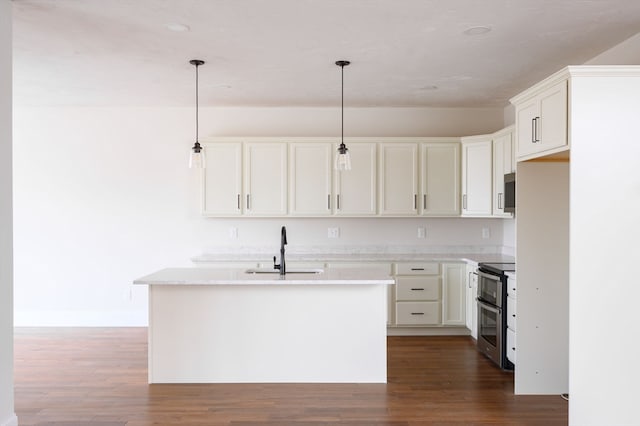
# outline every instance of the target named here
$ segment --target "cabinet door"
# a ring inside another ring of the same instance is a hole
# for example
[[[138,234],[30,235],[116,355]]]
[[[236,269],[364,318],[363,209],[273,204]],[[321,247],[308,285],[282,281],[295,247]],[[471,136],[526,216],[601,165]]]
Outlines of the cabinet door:
[[[476,299],[477,295],[477,264],[469,264],[466,268],[467,273],[466,280],[466,313],[465,320],[466,326],[470,331],[471,336],[475,339],[477,339],[477,303]]]
[[[542,152],[562,147],[567,145],[567,82],[565,81],[543,92],[539,96],[539,114],[540,118],[538,124],[539,140],[536,152]]]
[[[245,214],[260,216],[274,216],[287,215],[287,145],[283,143],[266,143],[254,142],[245,144],[244,175],[244,190]]]
[[[568,137],[567,133],[568,123],[568,100],[567,81],[563,81],[541,92],[533,98],[516,106],[517,156],[518,160],[535,158],[541,155],[561,151],[568,145]]]
[[[380,214],[385,215],[417,215],[418,175],[418,145],[414,143],[384,143],[379,145],[380,153],[379,165],[380,181]]]
[[[350,143],[348,147],[351,157],[352,169],[344,172],[334,171],[334,214],[342,216],[362,216],[375,215],[377,211],[377,198],[376,175],[377,171],[376,156],[376,143]],[[334,152],[338,149],[336,145]]]
[[[242,143],[205,143],[204,148],[207,166],[203,171],[204,176],[203,185],[203,215],[208,216],[235,216],[241,214],[242,152]]]
[[[484,141],[465,143],[462,144],[463,154],[462,159],[463,163],[462,174],[462,216],[491,216],[492,210],[492,141],[488,139]]]
[[[518,158],[530,155],[535,152],[537,148],[536,143],[536,138],[535,129],[536,123],[535,121],[538,116],[538,106],[537,99],[532,99],[520,105],[516,105],[516,118],[517,152],[516,154]]]
[[[443,274],[442,309],[442,325],[465,325],[466,301],[466,264],[442,264]]]
[[[453,144],[436,143],[432,144],[424,144],[420,146],[421,167],[420,194],[419,201],[421,214],[443,216],[460,214],[459,204],[460,194],[460,151],[458,143]]]
[[[500,217],[512,217],[511,213],[504,213],[504,175],[512,172],[512,133],[508,132],[497,136],[493,141],[493,215]]]
[[[290,214],[301,216],[319,216],[331,214],[332,209],[331,190],[331,174],[332,145],[328,143],[290,143],[289,148],[289,192]]]

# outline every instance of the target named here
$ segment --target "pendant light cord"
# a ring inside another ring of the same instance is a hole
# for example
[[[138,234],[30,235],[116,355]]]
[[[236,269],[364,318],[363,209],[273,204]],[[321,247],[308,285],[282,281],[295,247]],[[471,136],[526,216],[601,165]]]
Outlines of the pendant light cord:
[[[341,65],[341,145],[344,145],[344,65],[345,64]]]
[[[199,104],[198,89],[199,83],[198,74],[199,76],[198,70],[199,64],[195,64],[196,74],[196,97],[195,95],[196,103],[196,115],[195,119],[196,127],[195,131],[196,137],[196,142],[198,142],[199,136],[198,132],[199,124]]]

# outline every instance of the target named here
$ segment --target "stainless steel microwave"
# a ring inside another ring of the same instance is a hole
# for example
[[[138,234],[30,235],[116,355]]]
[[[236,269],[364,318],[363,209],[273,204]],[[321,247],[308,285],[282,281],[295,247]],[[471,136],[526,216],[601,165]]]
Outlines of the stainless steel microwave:
[[[515,214],[516,202],[516,173],[504,174],[504,212],[511,213]]]

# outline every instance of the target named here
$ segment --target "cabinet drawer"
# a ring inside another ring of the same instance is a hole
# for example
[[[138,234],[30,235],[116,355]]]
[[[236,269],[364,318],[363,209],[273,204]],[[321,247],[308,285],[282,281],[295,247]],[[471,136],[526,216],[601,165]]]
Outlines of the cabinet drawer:
[[[396,275],[439,275],[439,263],[435,262],[418,262],[416,263],[397,263],[395,266],[395,271]]]
[[[396,278],[396,300],[415,300],[438,301],[440,298],[440,276],[426,276],[424,277],[400,277]]]
[[[508,297],[507,300],[507,326],[514,331],[516,330],[516,299],[512,298],[513,297]]]
[[[440,323],[440,302],[396,302],[396,325],[436,325]]]
[[[516,335],[514,331],[510,329],[507,329],[506,338],[507,344],[506,353],[507,359],[515,365],[516,363]]]

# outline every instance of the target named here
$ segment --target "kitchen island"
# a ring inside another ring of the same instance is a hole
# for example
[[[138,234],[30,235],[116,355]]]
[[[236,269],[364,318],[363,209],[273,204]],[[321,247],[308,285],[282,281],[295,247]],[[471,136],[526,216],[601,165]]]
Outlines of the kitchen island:
[[[304,273],[291,272],[282,276],[275,273],[248,273],[246,269],[194,267],[164,269],[134,281],[134,284],[149,285],[149,320],[148,379],[152,383],[386,383],[386,348],[387,286],[394,284],[394,280],[380,271],[359,268],[327,269]]]

